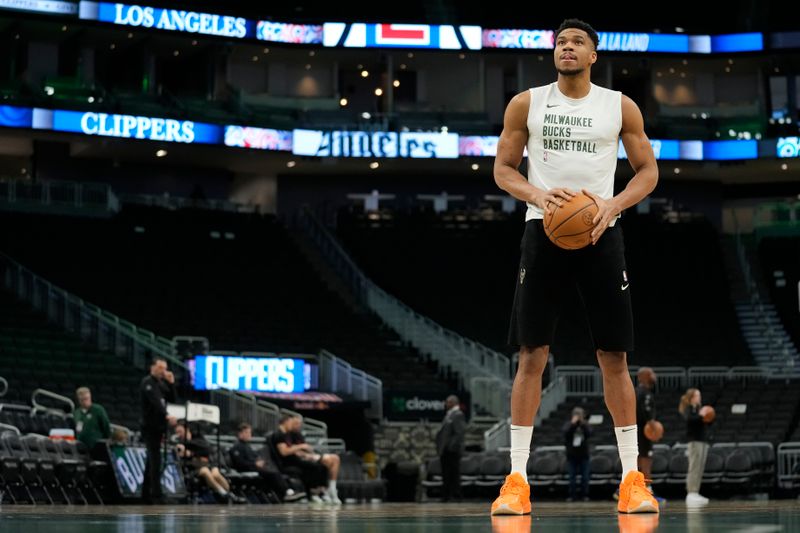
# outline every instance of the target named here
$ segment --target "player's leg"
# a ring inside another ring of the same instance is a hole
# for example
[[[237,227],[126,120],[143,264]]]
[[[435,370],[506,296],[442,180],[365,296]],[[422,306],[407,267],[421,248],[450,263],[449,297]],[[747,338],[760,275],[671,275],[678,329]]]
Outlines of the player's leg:
[[[638,446],[638,429],[636,423],[636,398],[627,363],[627,352],[633,350],[633,318],[630,294],[632,289],[626,270],[622,230],[618,224],[606,231],[597,244],[581,250],[576,258],[576,275],[579,289],[586,308],[599,365],[602,373],[605,403],[613,419],[623,473],[618,508],[621,512],[658,512],[658,504],[646,488],[643,475],[637,470]]]
[[[617,437],[624,478],[628,472],[637,470],[638,446],[638,429],[636,425],[636,402],[634,389],[628,370],[625,352],[610,352],[597,349],[597,358],[602,372],[605,403],[612,417]]]
[[[509,344],[520,346],[519,362],[512,388],[511,401],[511,456],[512,470],[492,507],[492,514],[524,514],[530,512],[530,500],[526,469],[531,443],[535,416],[541,401],[541,379],[548,360],[549,348],[553,338],[565,285],[572,282],[566,278],[562,254],[569,252],[558,249],[546,238],[540,219],[527,222],[522,244],[520,267],[516,281],[516,288],[509,332]]]
[[[526,468],[532,436],[533,423],[541,401],[542,376],[548,360],[549,346],[542,346],[536,347],[522,346],[519,355],[519,363],[513,384],[511,396],[511,422],[512,426],[511,437],[511,450],[512,472],[518,472],[526,476]]]

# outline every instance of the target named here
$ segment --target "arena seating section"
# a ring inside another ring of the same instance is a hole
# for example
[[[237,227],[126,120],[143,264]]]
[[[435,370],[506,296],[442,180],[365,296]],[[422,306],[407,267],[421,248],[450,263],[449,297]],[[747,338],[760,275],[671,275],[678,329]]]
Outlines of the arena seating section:
[[[454,211],[438,214],[427,211],[385,210],[378,218],[353,207],[339,210],[336,233],[356,261],[375,282],[419,312],[464,335],[506,353],[512,350],[506,344],[508,321],[519,259],[519,247],[524,224],[522,214],[485,216],[483,211]],[[666,223],[656,216],[628,214],[622,219],[635,316],[636,351],[631,358],[632,364],[660,366],[721,365],[731,366],[753,364],[740,333],[728,288],[717,232],[709,222],[700,218],[678,223]],[[557,364],[595,364],[588,326],[580,308],[577,292],[569,288],[570,294],[553,349]]]
[[[710,450],[703,479],[703,493],[718,498],[771,491],[774,484],[775,454],[773,447],[766,443],[714,445]],[[461,460],[462,490],[466,497],[481,497],[484,501],[494,497],[510,469],[509,453],[495,453],[466,454]],[[530,456],[527,466],[528,479],[531,484],[533,498],[564,498],[567,494],[568,478],[566,457],[563,446],[537,447]],[[682,498],[685,493],[687,462],[684,446],[672,449],[665,446],[656,446],[654,452],[652,478],[655,493],[664,496]],[[591,467],[590,496],[594,499],[607,499],[619,486],[621,470],[618,454],[615,445],[601,445],[591,451]],[[432,458],[425,463],[423,486],[427,496],[437,497],[442,483],[441,466],[438,458]]]
[[[9,381],[9,391],[2,401],[30,405],[31,394],[39,387],[74,400],[75,389],[80,386],[90,386],[94,401],[105,407],[112,422],[133,429],[139,429],[138,385],[144,374],[139,371],[132,373],[131,368],[114,356],[102,353],[82,343],[80,339],[67,334],[48,323],[45,318],[17,300],[9,293],[0,290],[0,375]],[[46,434],[51,427],[68,427],[54,415],[29,417],[27,414],[4,410],[0,412],[0,422],[16,426],[24,433],[32,432]]]
[[[769,492],[774,486],[775,452],[779,443],[800,437],[800,383],[796,380],[773,379],[757,379],[702,382],[698,385],[703,394],[703,403],[715,406],[717,416],[708,433],[712,448],[704,479],[704,492],[720,496],[739,494],[752,490]],[[582,406],[589,415],[602,415],[602,422],[592,426],[592,497],[606,497],[617,488],[621,471],[613,430],[613,422],[602,397],[569,397],[535,429],[528,474],[540,497],[564,497],[568,481],[562,427],[575,406]],[[396,424],[382,429],[376,434],[375,443],[381,467],[386,471],[393,470],[392,463],[424,465],[424,486],[429,496],[436,497],[441,483],[441,467],[435,453],[434,438],[438,426],[425,424]],[[677,410],[682,389],[658,390],[656,397],[657,418],[665,425],[665,435],[655,448],[653,478],[657,491],[666,495],[683,494],[687,466],[685,454],[685,422]],[[507,452],[466,453],[462,461],[462,487],[467,495],[488,498],[501,485],[510,466]],[[746,412],[734,415],[731,408],[734,404],[746,404]]]
[[[770,297],[778,312],[784,325],[796,346],[800,346],[800,314],[798,314],[798,298],[797,287],[800,280],[800,237],[766,237],[761,240],[758,248],[760,261],[766,284],[770,291]],[[776,287],[776,281],[781,278],[775,276],[776,273],[782,273],[782,278],[785,282],[784,287]]]
[[[357,367],[384,380],[385,386],[447,393],[455,389],[455,377],[400,342],[399,338],[370,313],[351,309],[321,281],[282,225],[275,217],[187,209],[178,211],[126,206],[114,219],[102,222],[89,219],[2,214],[0,223],[15,230],[0,237],[0,249],[52,283],[161,336],[192,335],[209,336],[212,348],[220,350],[313,353],[324,347]]]

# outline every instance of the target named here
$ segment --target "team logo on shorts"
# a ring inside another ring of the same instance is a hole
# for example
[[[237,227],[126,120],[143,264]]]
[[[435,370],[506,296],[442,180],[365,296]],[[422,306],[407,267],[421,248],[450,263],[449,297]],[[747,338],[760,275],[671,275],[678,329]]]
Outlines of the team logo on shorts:
[[[520,277],[519,275],[520,280],[520,284],[523,284],[526,272],[526,270],[525,268],[521,268],[520,271]]]

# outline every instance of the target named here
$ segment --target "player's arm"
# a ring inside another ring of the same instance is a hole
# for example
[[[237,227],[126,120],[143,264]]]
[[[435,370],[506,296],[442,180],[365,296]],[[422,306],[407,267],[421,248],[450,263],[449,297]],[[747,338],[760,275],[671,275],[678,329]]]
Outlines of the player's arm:
[[[622,126],[620,136],[630,163],[635,172],[634,176],[629,182],[623,191],[610,200],[604,200],[587,191],[583,191],[594,198],[600,208],[594,220],[596,225],[591,235],[594,245],[613,219],[622,211],[637,204],[654,190],[658,180],[658,166],[648,138],[644,131],[644,123],[642,114],[638,107],[629,97],[622,95]]]
[[[505,112],[503,130],[499,138],[494,166],[494,175],[495,181],[500,188],[519,200],[531,203],[549,213],[549,203],[554,203],[560,206],[563,200],[569,200],[575,193],[567,189],[554,189],[550,191],[545,191],[530,184],[525,176],[518,171],[528,139],[527,117],[530,104],[530,92],[526,91],[516,95],[509,103]]]

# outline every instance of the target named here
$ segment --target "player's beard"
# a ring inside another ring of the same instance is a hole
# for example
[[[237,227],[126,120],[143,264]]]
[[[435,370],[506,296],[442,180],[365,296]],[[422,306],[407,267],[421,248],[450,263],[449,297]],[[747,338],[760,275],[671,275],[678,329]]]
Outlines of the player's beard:
[[[576,68],[569,69],[557,68],[557,71],[560,75],[569,77],[578,75],[585,71],[585,67],[574,67]]]

